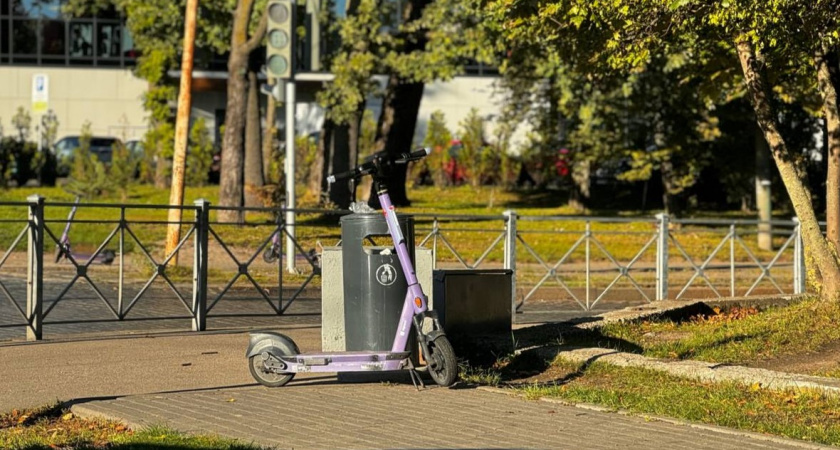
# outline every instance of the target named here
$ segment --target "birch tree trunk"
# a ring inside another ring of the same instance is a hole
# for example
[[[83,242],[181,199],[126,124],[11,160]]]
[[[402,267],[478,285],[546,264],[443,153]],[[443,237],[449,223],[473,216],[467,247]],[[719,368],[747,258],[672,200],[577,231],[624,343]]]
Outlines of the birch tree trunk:
[[[806,250],[813,258],[822,281],[820,292],[823,300],[837,300],[840,283],[840,266],[831,251],[827,240],[822,233],[814,210],[810,193],[804,183],[805,176],[795,162],[779,130],[777,121],[778,116],[773,110],[771,103],[768,84],[763,70],[764,62],[761,56],[756,54],[752,44],[747,39],[738,38],[735,43],[745,82],[759,126],[762,130],[800,223],[803,240]]]
[[[815,58],[817,69],[819,89],[823,100],[822,108],[827,130],[827,147],[826,204],[827,239],[833,245],[835,253],[840,251],[840,111],[838,111],[838,89],[840,89],[840,60],[837,49],[824,48]]]

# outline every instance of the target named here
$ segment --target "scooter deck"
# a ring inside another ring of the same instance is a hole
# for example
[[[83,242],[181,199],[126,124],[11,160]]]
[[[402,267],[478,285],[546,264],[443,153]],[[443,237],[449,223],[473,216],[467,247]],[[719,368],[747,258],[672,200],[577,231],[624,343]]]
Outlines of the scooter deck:
[[[409,352],[359,351],[361,352],[331,352],[312,354],[302,354],[291,356],[284,356],[280,358],[287,366],[284,371],[293,372],[330,372],[399,370],[405,368],[408,364]]]

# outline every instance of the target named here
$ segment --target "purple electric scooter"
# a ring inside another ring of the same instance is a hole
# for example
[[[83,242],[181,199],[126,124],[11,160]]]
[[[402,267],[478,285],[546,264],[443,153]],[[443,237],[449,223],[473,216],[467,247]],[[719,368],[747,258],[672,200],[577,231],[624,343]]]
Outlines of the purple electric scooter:
[[[407,345],[412,326],[417,334],[418,342],[430,376],[440,386],[450,386],[455,382],[457,375],[457,361],[451,345],[434,311],[427,310],[427,298],[418,282],[405,239],[399,227],[396,213],[385,184],[385,176],[394,164],[403,164],[421,159],[429,154],[429,149],[419,149],[396,157],[380,153],[376,154],[367,162],[347,172],[330,176],[327,182],[332,183],[339,179],[357,178],[367,175],[373,176],[377,194],[408,285],[404,303],[391,351],[357,351],[322,353],[301,353],[293,340],[282,334],[271,332],[250,332],[250,343],[246,353],[251,374],[260,384],[271,387],[279,387],[288,383],[298,372],[358,372],[408,370],[415,385],[422,383],[411,361]]]

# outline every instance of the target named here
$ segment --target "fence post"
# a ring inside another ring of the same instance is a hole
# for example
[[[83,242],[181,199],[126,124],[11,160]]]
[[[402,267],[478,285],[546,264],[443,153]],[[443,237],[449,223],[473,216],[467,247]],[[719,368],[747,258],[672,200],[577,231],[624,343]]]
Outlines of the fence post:
[[[516,301],[517,296],[516,285],[516,252],[517,230],[517,220],[518,216],[514,210],[507,210],[502,214],[505,218],[505,231],[504,254],[504,269],[512,271],[511,278],[511,306],[512,320],[515,315],[518,308]]]
[[[43,310],[43,262],[44,240],[44,198],[37,194],[28,197],[29,207],[29,230],[27,243],[27,283],[26,312],[28,324],[26,331],[26,337],[28,341],[42,340]]]
[[[192,325],[192,331],[206,331],[207,296],[208,257],[209,225],[209,209],[210,203],[205,199],[198,199],[194,203],[197,208],[195,214],[194,274],[193,283],[193,291],[192,312],[193,316]]]
[[[432,232],[433,234],[432,261],[433,259],[432,266],[432,270],[437,270],[437,243],[439,231],[439,224],[438,219],[439,218],[435,217],[433,223],[433,228]]]
[[[735,241],[737,237],[736,225],[734,223],[730,225],[730,233],[729,231],[730,239],[730,296],[735,298]]]
[[[806,291],[806,273],[804,252],[804,248],[801,231],[801,224],[797,216],[792,218],[795,225],[794,231],[795,235],[794,242],[794,258],[793,265],[794,287],[794,294],[804,294]]]
[[[590,312],[591,306],[590,298],[591,296],[590,288],[591,290],[591,235],[592,237],[591,228],[591,223],[587,220],[585,223],[585,234],[584,232],[585,240],[585,285],[586,293],[585,297],[586,301],[586,310]]]
[[[656,300],[664,300],[668,298],[668,262],[669,246],[669,216],[665,213],[660,213],[655,216],[658,221],[658,234],[656,256]]]

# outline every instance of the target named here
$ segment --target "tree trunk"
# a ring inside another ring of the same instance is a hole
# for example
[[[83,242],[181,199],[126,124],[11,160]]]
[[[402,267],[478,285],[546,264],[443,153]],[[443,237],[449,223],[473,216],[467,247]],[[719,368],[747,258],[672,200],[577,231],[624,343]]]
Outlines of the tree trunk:
[[[333,124],[328,141],[329,149],[329,169],[330,173],[337,173],[344,172],[350,169],[349,152],[349,126],[345,124]],[[353,180],[342,180],[332,184],[329,188],[329,198],[331,202],[340,208],[344,209],[349,208],[351,200],[351,193],[350,184]]]
[[[663,206],[667,214],[674,216],[680,216],[682,211],[678,201],[677,194],[674,194],[674,188],[673,184],[674,174],[674,163],[669,159],[667,159],[661,163],[660,170],[660,174],[662,186],[662,196]]]
[[[397,155],[411,150],[416,122],[424,87],[424,83],[403,83],[397,75],[390,75],[383,102],[382,113],[379,120],[375,150]],[[386,177],[386,181],[391,200],[395,206],[409,206],[410,202],[406,193],[406,187],[407,165],[397,165]],[[379,201],[372,185],[368,203],[372,208],[380,209]]]
[[[364,112],[365,106],[365,102],[362,102],[348,124],[348,155],[347,155],[349,167],[356,167],[359,163],[359,157],[358,159],[361,136],[361,122]],[[350,187],[350,201],[355,203],[356,199],[357,185],[353,183]]]
[[[590,160],[583,160],[573,164],[571,172],[572,184],[571,194],[569,200],[569,206],[579,211],[585,211],[589,204],[591,188],[590,180],[591,164]]]
[[[424,84],[420,82],[405,82],[393,73],[389,78],[383,102],[379,123],[375,151],[385,150],[388,154],[399,154],[411,150]],[[406,206],[411,205],[406,193],[407,165],[400,165],[385,177],[392,203],[396,206]],[[407,23],[419,19],[423,10],[430,0],[413,0],[404,3],[403,22]],[[410,36],[400,36],[408,41],[403,50],[404,54],[424,50],[427,40],[423,29]],[[368,202],[371,207],[380,208],[373,184]]]
[[[840,249],[840,111],[838,111],[838,90],[840,90],[840,57],[837,49],[825,48],[815,58],[818,75],[818,83],[823,101],[822,108],[826,126],[827,142],[826,207],[827,239],[833,246],[836,254]]]
[[[333,123],[325,117],[318,138],[315,159],[307,181],[307,189],[309,193],[313,198],[317,198],[320,203],[323,199],[323,193],[328,191],[324,183],[328,175],[329,159],[328,149],[329,151],[329,141],[330,129]]]
[[[233,30],[231,40],[231,49],[228,64],[227,109],[221,161],[221,171],[219,193],[219,205],[226,207],[242,207],[244,199],[243,193],[244,183],[244,158],[243,139],[245,124],[246,100],[248,85],[246,78],[250,53],[255,49],[265,31],[267,19],[264,13],[259,26],[252,38],[248,39],[247,32],[254,0],[239,0],[233,14]],[[218,214],[219,221],[240,223],[244,221],[244,213],[240,210],[221,210]]]
[[[249,71],[248,76],[249,85],[248,90],[246,118],[244,174],[245,178],[245,205],[251,207],[262,206],[258,193],[258,189],[265,185],[264,180],[261,141],[261,130],[259,104],[259,89],[256,72]]]
[[[280,182],[271,177],[271,164],[274,151],[276,132],[276,112],[277,106],[276,101],[273,96],[268,95],[265,117],[265,126],[262,144],[262,159],[264,179],[266,184],[271,184]]]
[[[751,43],[744,39],[737,39],[736,47],[744,76],[744,80],[755,112],[758,124],[762,130],[800,223],[803,240],[806,250],[813,258],[822,281],[820,293],[822,298],[836,300],[840,286],[840,266],[829,248],[828,242],[821,232],[813,206],[810,194],[803,181],[805,177],[800,168],[795,164],[794,159],[779,131],[777,120],[778,116],[772,108],[769,88],[763,71],[764,63],[760,55],[756,54]]]

